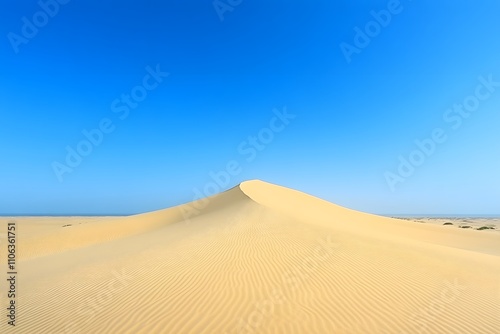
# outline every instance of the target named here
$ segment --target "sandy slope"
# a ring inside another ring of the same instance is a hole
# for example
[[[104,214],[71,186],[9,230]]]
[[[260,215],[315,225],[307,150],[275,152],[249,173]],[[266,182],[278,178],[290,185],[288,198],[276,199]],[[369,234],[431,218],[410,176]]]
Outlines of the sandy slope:
[[[472,230],[454,229],[375,216],[346,209],[296,191],[258,181],[251,181],[197,204],[206,206],[201,210],[193,209],[194,204],[123,218],[18,219],[19,241],[19,279],[18,318],[15,330],[7,327],[4,315],[0,325],[0,332],[33,333],[400,333],[500,333],[500,234]],[[5,273],[5,250],[2,245],[0,262]],[[4,241],[7,220],[3,218],[1,236]],[[0,287],[3,294],[6,288],[3,279]]]

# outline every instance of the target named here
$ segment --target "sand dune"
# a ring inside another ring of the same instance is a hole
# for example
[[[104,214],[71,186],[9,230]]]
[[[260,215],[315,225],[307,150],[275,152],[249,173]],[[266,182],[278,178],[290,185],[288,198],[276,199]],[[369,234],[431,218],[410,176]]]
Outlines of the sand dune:
[[[247,181],[239,186],[201,202],[129,217],[75,218],[17,218],[19,235],[19,288],[17,325],[14,331],[3,319],[0,325],[0,333],[338,333],[500,333],[500,234],[473,230],[456,229],[376,216],[347,209],[296,191],[260,181]],[[185,216],[195,206],[205,205],[186,221]],[[5,273],[5,251],[2,246],[0,260]],[[0,288],[5,291],[3,279]]]

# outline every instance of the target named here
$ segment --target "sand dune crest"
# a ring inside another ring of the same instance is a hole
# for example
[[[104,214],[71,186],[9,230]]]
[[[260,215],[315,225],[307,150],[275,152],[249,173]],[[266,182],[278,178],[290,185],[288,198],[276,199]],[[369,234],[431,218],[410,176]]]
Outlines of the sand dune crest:
[[[500,333],[500,236],[495,233],[484,233],[409,222],[371,215],[344,208],[296,191],[260,181],[250,181],[199,203],[193,203],[145,214],[121,218],[104,218],[93,221],[73,221],[74,225],[62,228],[72,220],[48,222],[41,229],[34,220],[19,220],[20,231],[26,231],[27,238],[20,237],[19,317],[16,333],[379,333]],[[1,322],[0,332],[9,332],[6,323]],[[187,221],[185,213],[197,208]]]

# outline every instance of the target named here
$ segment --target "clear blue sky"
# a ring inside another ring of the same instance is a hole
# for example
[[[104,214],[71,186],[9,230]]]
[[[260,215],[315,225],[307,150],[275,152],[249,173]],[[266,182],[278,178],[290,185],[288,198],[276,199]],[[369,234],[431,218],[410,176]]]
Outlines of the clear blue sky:
[[[220,0],[215,7],[212,1],[61,1],[17,1],[1,0],[0,125],[0,214],[127,214],[159,209],[191,201],[199,190],[202,194],[230,188],[244,180],[256,178],[298,189],[350,208],[375,213],[400,214],[500,214],[500,86],[499,1],[473,1],[441,2],[420,0],[392,1],[300,1]],[[233,174],[214,188],[210,174],[228,170]],[[67,162],[68,149],[88,155]],[[427,153],[418,153],[416,139],[427,143]],[[454,110],[454,104],[467,103],[472,112]],[[291,116],[283,121],[275,116],[286,112]],[[92,145],[82,132],[94,134]],[[408,167],[410,156],[418,166]]]

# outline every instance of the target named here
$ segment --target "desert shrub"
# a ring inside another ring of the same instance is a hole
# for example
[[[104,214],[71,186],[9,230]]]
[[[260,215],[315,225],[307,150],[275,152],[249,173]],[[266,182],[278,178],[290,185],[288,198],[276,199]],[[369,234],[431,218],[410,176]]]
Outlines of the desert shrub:
[[[483,230],[490,229],[494,229],[494,227],[488,226],[483,226],[476,229],[479,230]]]

